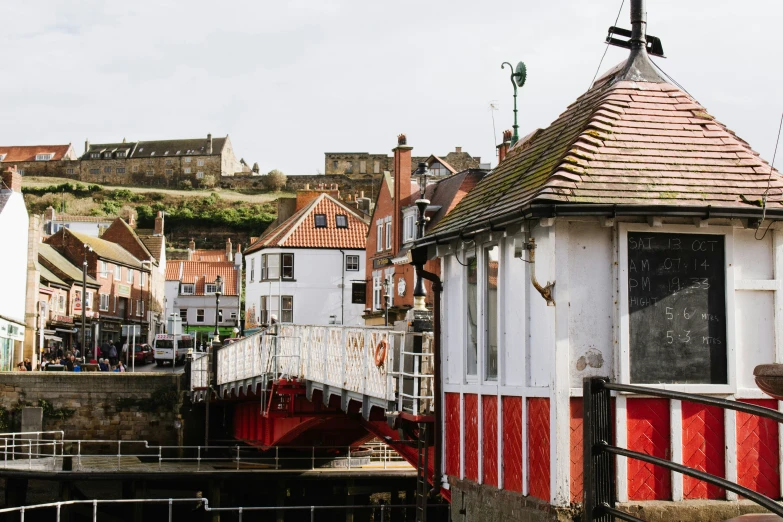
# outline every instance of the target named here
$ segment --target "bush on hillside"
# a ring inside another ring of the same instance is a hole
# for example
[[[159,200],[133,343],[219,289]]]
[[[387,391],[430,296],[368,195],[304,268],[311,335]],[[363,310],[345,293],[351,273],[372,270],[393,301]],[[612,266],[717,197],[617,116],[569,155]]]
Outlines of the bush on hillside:
[[[282,172],[276,169],[269,172],[266,176],[264,180],[267,189],[276,192],[281,190],[286,185],[287,179],[286,175]]]

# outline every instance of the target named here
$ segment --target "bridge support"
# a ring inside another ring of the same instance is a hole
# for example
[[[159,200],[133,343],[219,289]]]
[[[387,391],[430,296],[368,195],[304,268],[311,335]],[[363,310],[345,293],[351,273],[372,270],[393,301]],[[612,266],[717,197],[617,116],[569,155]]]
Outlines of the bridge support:
[[[208,484],[208,492],[207,497],[209,500],[210,507],[221,507],[221,492],[223,485],[222,481],[218,480],[211,480]],[[221,519],[220,512],[212,512],[208,513],[207,520],[213,522],[220,522]]]
[[[27,505],[26,496],[28,484],[28,480],[19,478],[6,478],[5,499],[5,507],[17,507]]]

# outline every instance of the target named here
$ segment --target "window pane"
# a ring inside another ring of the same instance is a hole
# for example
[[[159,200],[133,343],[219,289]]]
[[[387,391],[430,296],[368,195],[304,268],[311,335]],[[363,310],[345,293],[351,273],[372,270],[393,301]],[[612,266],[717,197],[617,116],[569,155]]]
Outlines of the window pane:
[[[498,323],[498,288],[499,247],[496,245],[491,248],[485,250],[485,276],[486,290],[486,304],[485,317],[486,323],[485,352],[485,377],[488,381],[497,379]]]
[[[467,374],[475,376],[477,373],[477,310],[478,306],[477,283],[477,261],[475,257],[467,259],[467,348]]]
[[[336,215],[335,217],[336,227],[339,228],[346,228],[348,227],[347,220],[347,216],[343,215]]]
[[[293,279],[294,275],[294,254],[282,254],[282,262],[283,266],[282,277],[285,279]]]
[[[327,225],[326,215],[324,214],[316,214],[315,217],[315,227],[320,228],[326,227]]]
[[[281,322],[293,322],[293,296],[281,296],[282,313]]]
[[[268,271],[267,279],[280,279],[280,255],[278,254],[267,255]]]

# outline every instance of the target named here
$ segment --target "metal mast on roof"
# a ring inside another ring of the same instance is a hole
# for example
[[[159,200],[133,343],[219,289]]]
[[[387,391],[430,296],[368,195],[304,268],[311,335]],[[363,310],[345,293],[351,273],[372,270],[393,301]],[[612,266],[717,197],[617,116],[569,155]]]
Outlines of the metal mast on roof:
[[[513,99],[514,97],[514,116],[513,133],[511,141],[511,146],[519,140],[517,114],[517,86],[521,88],[524,84],[526,79],[526,67],[524,63],[520,61],[515,68],[508,62],[503,62],[500,69],[504,69],[507,64],[511,71],[510,79],[514,90]]]

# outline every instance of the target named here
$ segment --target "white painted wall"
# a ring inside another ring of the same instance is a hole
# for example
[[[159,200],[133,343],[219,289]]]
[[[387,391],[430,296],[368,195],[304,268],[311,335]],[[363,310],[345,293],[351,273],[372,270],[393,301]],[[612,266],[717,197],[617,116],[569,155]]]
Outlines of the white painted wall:
[[[22,194],[3,189],[3,195],[11,194],[0,214],[0,235],[3,254],[0,260],[3,277],[2,296],[0,300],[0,315],[4,316],[24,324],[27,270],[28,234],[29,219]]]
[[[334,249],[301,249],[268,248],[245,255],[246,300],[245,309],[249,311],[254,304],[258,316],[260,309],[260,299],[262,295],[292,295],[294,304],[293,322],[299,324],[329,324],[330,316],[334,316],[336,324],[340,324],[342,316],[344,325],[363,325],[362,314],[366,305],[360,304],[351,304],[351,294],[352,280],[364,280],[365,250],[344,250],[345,255],[359,255],[359,271],[346,271],[342,252]],[[284,253],[294,253],[294,281],[260,281],[261,254]],[[251,272],[250,265],[255,261],[255,281],[250,281]]]
[[[184,295],[173,298],[173,313],[179,315],[179,310],[184,308],[187,309],[187,320],[183,320],[183,329],[186,322],[190,326],[211,326],[215,324],[216,304],[214,295],[199,296]],[[220,299],[219,309],[223,310],[223,320],[219,326],[235,326],[235,321],[231,317],[231,313],[238,313],[239,300],[238,296],[221,296]],[[197,319],[198,309],[204,309],[204,320],[198,323]]]

